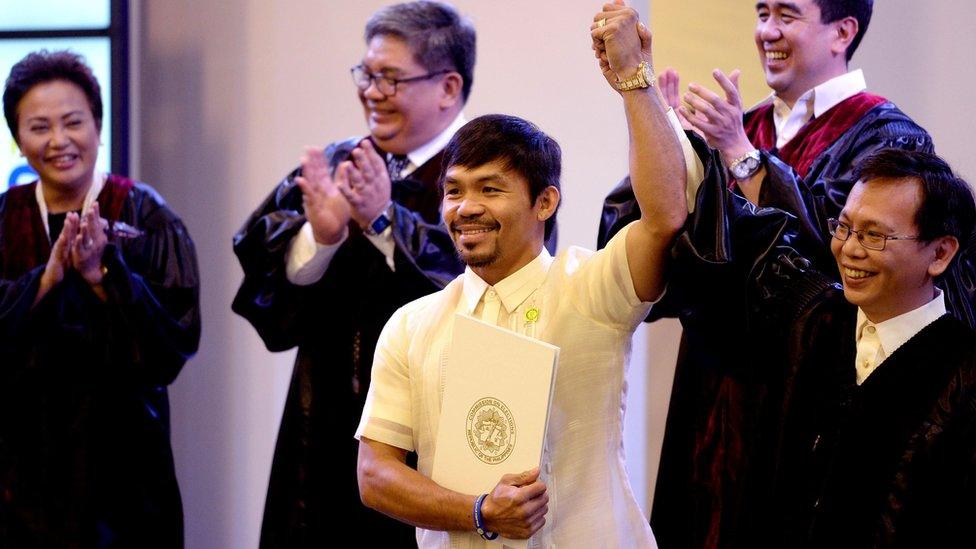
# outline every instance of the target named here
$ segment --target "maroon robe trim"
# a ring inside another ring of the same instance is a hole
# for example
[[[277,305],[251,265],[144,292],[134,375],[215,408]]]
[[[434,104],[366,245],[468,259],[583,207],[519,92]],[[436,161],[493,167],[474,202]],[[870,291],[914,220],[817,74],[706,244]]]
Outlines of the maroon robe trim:
[[[888,101],[883,97],[863,91],[840,102],[806,124],[799,131],[784,147],[775,152],[778,157],[793,168],[801,178],[805,178],[814,161],[841,136],[865,116],[871,109]],[[776,137],[772,103],[757,108],[745,121],[745,131],[750,140],[757,148],[769,151],[775,151]]]
[[[38,182],[12,187],[7,191],[4,209],[2,259],[3,267],[1,275],[6,279],[14,279],[40,265],[46,264],[50,255],[51,243],[40,214],[40,210],[35,197],[35,188]],[[119,219],[125,199],[134,185],[133,181],[127,178],[109,174],[98,197],[100,215],[111,222]]]
[[[124,203],[135,183],[133,180],[122,176],[112,174],[108,174],[105,184],[98,197],[99,208],[101,216],[111,222],[118,221],[121,214]]]

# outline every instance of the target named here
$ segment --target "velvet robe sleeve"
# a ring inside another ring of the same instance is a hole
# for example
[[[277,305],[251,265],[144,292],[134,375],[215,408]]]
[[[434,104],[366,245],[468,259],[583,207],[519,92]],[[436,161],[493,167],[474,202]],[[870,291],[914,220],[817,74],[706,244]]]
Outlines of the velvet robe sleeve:
[[[784,211],[772,208],[757,208],[742,197],[729,191],[727,173],[716,151],[709,148],[701,138],[692,132],[686,132],[704,167],[704,178],[698,190],[695,209],[672,248],[667,291],[662,299],[652,310],[647,320],[652,321],[662,317],[680,317],[685,325],[717,322],[721,325],[743,325],[750,316],[749,311],[756,306],[750,302],[756,294],[754,287],[756,277],[769,264],[780,245],[787,245],[804,255],[816,244],[798,239],[794,228],[795,218]],[[628,177],[605,200],[598,241],[601,247],[623,227],[641,216]]]
[[[350,240],[365,238],[358,227],[350,226],[350,237],[340,248],[320,281],[310,286],[297,286],[288,281],[286,273],[286,255],[290,243],[306,220],[302,206],[302,194],[294,179],[302,173],[299,167],[287,175],[245,222],[233,239],[234,251],[244,271],[244,278],[232,305],[233,310],[251,322],[270,351],[281,351],[300,345],[304,336],[302,326],[310,325],[309,316],[322,314],[322,310],[311,310],[311,303],[320,303],[323,295],[326,302],[340,302],[349,291],[369,291],[360,287],[364,277],[357,264],[357,253],[351,251]],[[398,270],[403,266],[428,281],[431,291],[441,288],[462,270],[451,240],[443,225],[428,223],[420,214],[394,202],[393,236],[395,243],[395,259]],[[332,168],[347,157],[360,139],[351,139],[328,146],[326,155]],[[312,295],[321,296],[313,301]]]
[[[162,386],[173,383],[185,362],[198,350],[201,331],[199,305],[199,277],[195,246],[183,223],[151,188],[138,183],[132,192],[133,198],[122,218],[131,217],[143,235],[132,239],[118,239],[106,248],[102,259],[107,271],[102,283],[107,295],[108,326],[112,352],[119,355],[112,363],[133,365],[147,384]]]

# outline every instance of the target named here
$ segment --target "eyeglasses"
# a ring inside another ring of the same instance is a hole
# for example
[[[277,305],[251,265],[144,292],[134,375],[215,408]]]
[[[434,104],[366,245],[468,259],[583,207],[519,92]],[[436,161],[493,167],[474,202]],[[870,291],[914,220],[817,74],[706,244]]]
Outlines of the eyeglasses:
[[[378,74],[370,73],[365,66],[360,64],[352,67],[350,70],[354,83],[360,91],[366,91],[372,82],[378,91],[385,96],[390,97],[396,94],[398,84],[424,80],[432,78],[452,71],[447,69],[428,73],[423,75],[405,78],[394,78]]]
[[[867,249],[881,251],[885,249],[888,240],[918,240],[919,236],[902,236],[888,235],[874,231],[868,230],[854,230],[848,225],[833,218],[827,220],[829,233],[835,238],[841,241],[846,241],[850,238],[851,234],[855,234],[860,245]]]

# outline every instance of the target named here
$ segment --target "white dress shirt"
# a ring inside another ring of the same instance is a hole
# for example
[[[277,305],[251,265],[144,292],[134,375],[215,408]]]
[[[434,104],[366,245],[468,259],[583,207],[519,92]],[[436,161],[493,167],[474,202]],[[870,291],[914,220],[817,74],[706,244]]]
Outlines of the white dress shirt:
[[[870,322],[862,310],[858,308],[856,328],[857,354],[855,361],[856,381],[858,385],[862,384],[884,361],[890,355],[924,328],[947,313],[942,291],[936,288],[937,296],[926,304],[913,310],[877,324]]]
[[[857,69],[826,81],[801,95],[792,108],[784,101],[774,94],[768,99],[772,101],[774,122],[777,136],[776,147],[781,148],[787,144],[812,118],[820,116],[825,112],[839,103],[865,90],[866,86],[865,78],[861,69]]]
[[[533,262],[491,287],[469,269],[440,291],[405,305],[394,314],[380,335],[372,371],[372,380],[357,435],[418,453],[418,471],[429,476],[431,472],[454,313],[465,313],[561,347],[541,471],[550,499],[546,525],[530,541],[530,547],[583,547],[632,548],[655,547],[654,536],[631,490],[625,467],[622,431],[626,397],[625,372],[630,355],[632,334],[652,306],[637,298],[627,261],[626,236],[632,224],[621,231],[598,253],[571,246],[552,260],[545,248]],[[484,548],[488,544],[474,532],[447,532],[418,529],[419,548]],[[525,312],[533,308],[539,312],[536,322],[529,322]],[[517,472],[500,470],[498,475]]]

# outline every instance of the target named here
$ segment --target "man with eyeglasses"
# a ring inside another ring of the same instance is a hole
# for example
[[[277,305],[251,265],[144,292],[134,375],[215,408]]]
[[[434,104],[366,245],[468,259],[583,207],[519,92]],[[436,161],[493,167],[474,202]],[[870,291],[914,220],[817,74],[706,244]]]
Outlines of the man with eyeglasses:
[[[781,431],[777,433],[782,458],[777,468],[769,523],[776,524],[769,544],[784,547],[958,547],[971,542],[976,511],[976,332],[947,312],[944,293],[935,285],[971,242],[976,214],[971,188],[935,154],[887,149],[867,158],[838,218],[828,220],[831,250],[841,275],[843,292],[784,245],[779,247],[758,292],[776,311],[765,319],[766,342],[784,337],[787,374],[778,394]]]
[[[406,546],[415,544],[413,529],[361,505],[356,478],[358,443],[353,437],[370,381],[370,366],[379,332],[390,315],[402,304],[437,290],[463,270],[450,239],[440,221],[437,184],[443,148],[465,121],[461,110],[471,91],[475,54],[475,29],[450,6],[423,0],[384,7],[372,15],[365,28],[366,54],[351,72],[363,109],[370,135],[306,150],[301,165],[280,183],[234,237],[234,249],[246,274],[232,308],[250,321],[271,351],[299,348],[277,442],[262,526],[261,548],[323,547],[335,543],[337,526],[366,535],[377,546]]]
[[[971,188],[940,158],[930,153],[885,149],[867,158],[859,167],[858,179],[837,218],[828,220],[830,247],[842,284],[833,281],[833,267],[804,257],[812,250],[799,237],[794,217],[775,209],[757,209],[740,196],[729,193],[725,175],[710,169],[695,215],[720,216],[724,220],[723,247],[706,262],[685,251],[676,256],[674,277],[708,278],[712,285],[696,299],[724,303],[722,296],[738,292],[750,313],[741,321],[747,326],[737,345],[749,353],[750,362],[741,367],[751,380],[749,423],[762,437],[762,444],[739,451],[752,451],[745,503],[761,520],[740,523],[736,547],[956,547],[972,537],[972,517],[976,516],[976,332],[948,312],[940,280],[960,259],[960,251],[972,245],[976,211]],[[688,236],[700,255],[710,237],[692,232]]]

